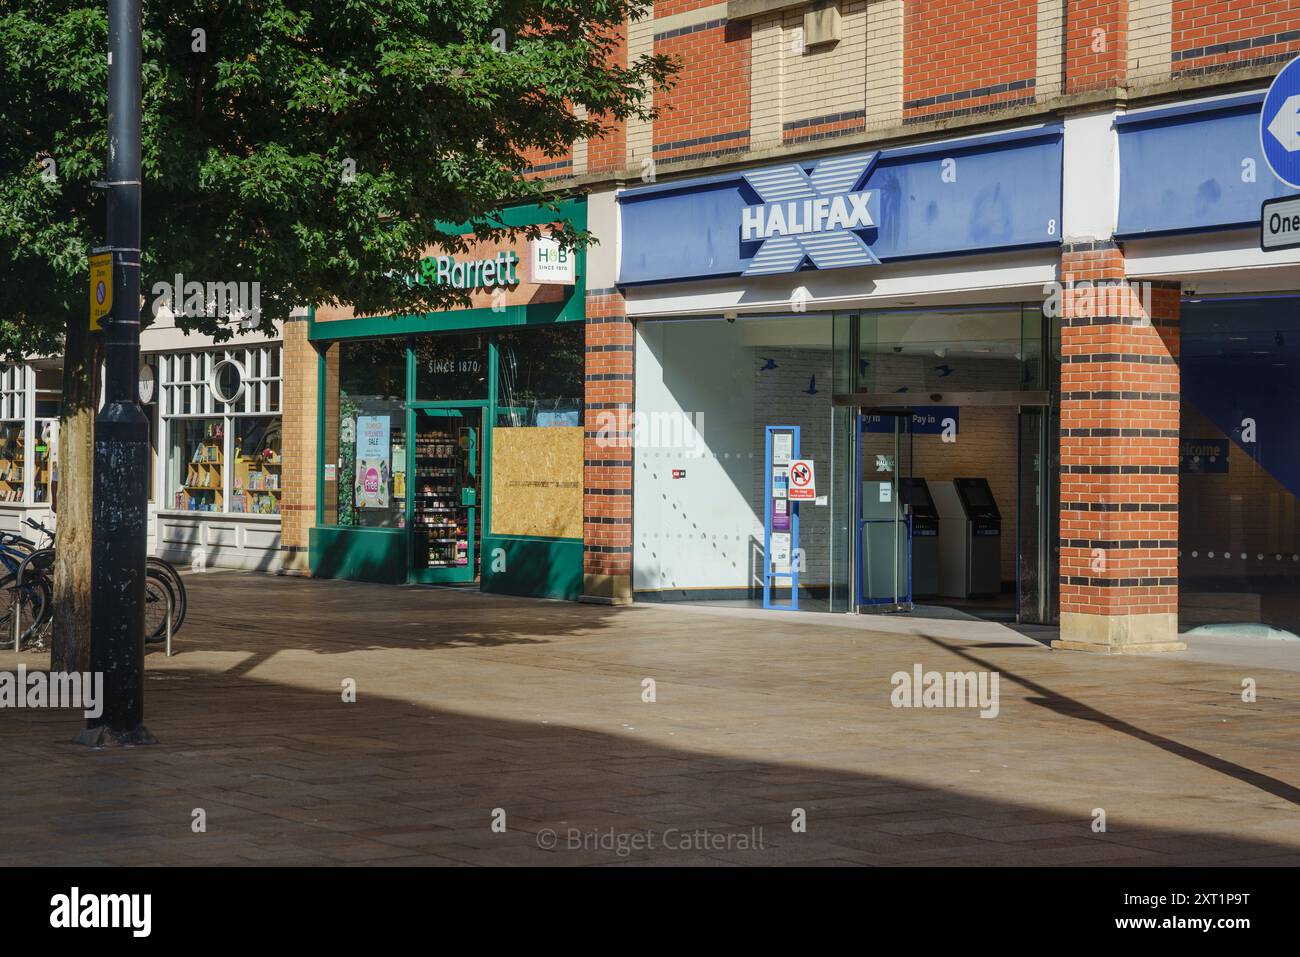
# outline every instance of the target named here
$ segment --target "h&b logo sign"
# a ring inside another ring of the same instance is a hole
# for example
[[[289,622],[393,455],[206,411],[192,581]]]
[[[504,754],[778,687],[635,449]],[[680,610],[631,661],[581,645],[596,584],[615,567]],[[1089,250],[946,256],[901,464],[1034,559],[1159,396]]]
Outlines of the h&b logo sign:
[[[530,278],[536,284],[574,284],[576,275],[576,250],[562,246],[557,239],[547,236],[541,236],[530,242]]]

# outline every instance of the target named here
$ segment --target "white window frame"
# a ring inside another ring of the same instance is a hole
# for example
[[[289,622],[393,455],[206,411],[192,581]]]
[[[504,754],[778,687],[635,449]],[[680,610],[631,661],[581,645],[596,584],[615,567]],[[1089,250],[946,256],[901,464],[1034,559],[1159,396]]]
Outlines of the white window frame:
[[[233,439],[235,421],[244,418],[273,417],[283,419],[283,345],[279,341],[242,347],[220,348],[157,355],[158,446],[160,462],[155,475],[155,498],[159,511],[190,516],[234,515],[277,521],[282,517],[231,512],[232,487]],[[173,420],[196,420],[219,419],[222,423],[222,450],[223,466],[222,509],[218,512],[193,512],[175,507],[175,490],[169,482],[171,424]],[[223,361],[235,361],[241,369],[242,388],[233,403],[220,402],[211,387],[214,368]],[[190,412],[177,412],[172,406],[185,407],[178,399],[186,393],[190,399]]]
[[[0,423],[21,425],[24,438],[24,453],[23,492],[21,500],[0,503],[5,506],[16,507],[29,507],[33,504],[34,492],[34,479],[33,464],[35,444],[33,437],[35,428],[35,373],[29,363],[0,365]],[[46,508],[50,503],[42,503]]]

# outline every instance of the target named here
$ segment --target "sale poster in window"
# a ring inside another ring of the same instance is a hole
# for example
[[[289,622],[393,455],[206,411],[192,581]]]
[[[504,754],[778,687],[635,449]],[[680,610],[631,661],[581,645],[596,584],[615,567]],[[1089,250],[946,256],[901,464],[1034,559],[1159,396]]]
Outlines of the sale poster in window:
[[[387,509],[389,504],[390,464],[390,422],[388,416],[359,416],[356,421],[356,452],[355,503],[357,508],[368,509]]]

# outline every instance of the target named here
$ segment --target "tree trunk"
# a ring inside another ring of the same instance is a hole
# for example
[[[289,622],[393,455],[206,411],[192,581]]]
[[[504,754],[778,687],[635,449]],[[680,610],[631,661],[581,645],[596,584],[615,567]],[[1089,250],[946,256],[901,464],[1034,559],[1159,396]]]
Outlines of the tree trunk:
[[[57,498],[56,554],[54,570],[54,609],[51,661],[51,671],[89,671],[91,620],[93,447],[94,422],[99,400],[103,348],[102,337],[90,334],[85,314],[75,309],[66,328],[63,376],[63,405],[60,423]]]

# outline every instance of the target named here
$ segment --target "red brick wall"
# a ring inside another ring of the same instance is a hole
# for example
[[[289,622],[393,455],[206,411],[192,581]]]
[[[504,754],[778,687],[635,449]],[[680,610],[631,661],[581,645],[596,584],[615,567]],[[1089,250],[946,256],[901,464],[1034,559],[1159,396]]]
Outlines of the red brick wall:
[[[992,106],[1033,97],[1037,57],[1037,6],[1035,0],[909,0],[905,7],[904,42],[904,115],[907,119],[972,110],[987,110]]]
[[[1152,288],[1150,317],[1138,302],[1102,306],[1095,298],[1087,309],[1072,305],[1068,296],[1062,316],[1060,530],[1060,612],[1102,615],[1177,613],[1179,452],[1178,285],[1166,284]],[[1117,280],[1124,277],[1123,253],[1111,243],[1069,247],[1063,253],[1063,274],[1075,281]]]
[[[683,28],[685,32],[655,40],[654,53],[679,57],[679,69],[673,89],[656,97],[656,105],[661,111],[654,125],[653,149],[656,162],[716,154],[747,147],[749,143],[750,104],[750,25],[748,21],[730,22],[723,20]],[[662,6],[688,8],[692,5],[681,0],[673,4],[656,4],[656,15],[663,16]]]
[[[657,0],[654,4],[654,16],[659,19],[665,18],[680,13],[688,12],[713,5],[717,0]]]
[[[309,530],[315,522],[316,494],[318,355],[307,337],[308,322],[294,317],[283,324],[282,383],[282,431],[281,560],[286,569],[306,573]]]
[[[589,290],[587,295],[584,478],[584,569],[590,595],[594,576],[602,593],[594,597],[613,598],[630,595],[632,564],[632,413],[634,406],[634,328],[626,316],[623,298],[616,289]]]
[[[1128,0],[1067,0],[1065,52],[1066,92],[1071,93],[1121,85],[1127,72]]]
[[[526,178],[533,179],[539,178],[548,179],[567,177],[573,175],[572,155],[571,150],[559,156],[548,156],[539,149],[531,149],[523,151],[527,163]]]
[[[1203,70],[1248,62],[1270,62],[1300,52],[1300,35],[1285,40],[1280,34],[1300,32],[1300,4],[1293,0],[1174,0],[1172,7],[1173,71]]]

